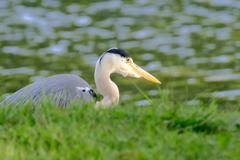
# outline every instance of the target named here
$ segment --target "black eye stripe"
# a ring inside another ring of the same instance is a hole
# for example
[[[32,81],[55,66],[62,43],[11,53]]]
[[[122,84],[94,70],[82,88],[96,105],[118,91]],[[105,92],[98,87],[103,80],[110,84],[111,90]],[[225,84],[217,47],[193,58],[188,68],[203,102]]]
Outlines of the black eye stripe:
[[[121,49],[117,48],[112,48],[108,50],[100,57],[99,62],[100,65],[102,60],[102,59],[106,53],[115,54],[120,55],[122,57],[127,58],[131,58],[131,56],[125,51]]]
[[[117,48],[112,48],[114,49],[110,49],[106,52],[109,53],[111,53],[120,55],[122,57],[127,57],[125,58],[131,57],[127,52],[121,49]]]

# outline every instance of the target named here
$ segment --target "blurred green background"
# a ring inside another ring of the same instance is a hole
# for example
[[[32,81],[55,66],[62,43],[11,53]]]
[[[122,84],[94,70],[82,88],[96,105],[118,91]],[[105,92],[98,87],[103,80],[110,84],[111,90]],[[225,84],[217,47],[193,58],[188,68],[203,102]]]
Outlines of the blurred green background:
[[[167,93],[171,92],[171,101],[187,100],[201,93],[198,100],[188,101],[189,105],[200,103],[214,97],[218,97],[222,108],[228,107],[235,108],[240,104],[240,87],[240,1],[228,0],[160,0],[92,1],[86,0],[82,1],[72,0],[65,1],[55,0],[1,0],[0,5],[0,95],[7,95],[39,79],[56,74],[69,73],[78,75],[85,79],[96,90],[93,77],[95,63],[100,55],[111,47],[122,48],[131,55],[136,64],[147,70],[162,82],[161,88]],[[122,103],[130,101],[140,103],[144,98],[133,84],[137,85],[152,98],[158,98],[157,85],[142,79],[137,79],[114,74],[112,78],[120,89]]]

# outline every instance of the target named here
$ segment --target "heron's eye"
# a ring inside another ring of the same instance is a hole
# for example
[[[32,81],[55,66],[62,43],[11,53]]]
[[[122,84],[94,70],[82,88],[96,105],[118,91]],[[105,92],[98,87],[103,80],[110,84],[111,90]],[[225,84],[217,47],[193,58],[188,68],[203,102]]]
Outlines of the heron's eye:
[[[130,63],[130,58],[127,58],[126,61],[128,63]]]

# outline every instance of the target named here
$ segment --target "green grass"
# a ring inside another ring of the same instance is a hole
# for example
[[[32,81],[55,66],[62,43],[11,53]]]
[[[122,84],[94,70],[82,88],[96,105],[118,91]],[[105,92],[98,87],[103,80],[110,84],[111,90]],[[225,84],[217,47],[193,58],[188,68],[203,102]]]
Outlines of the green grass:
[[[237,111],[225,112],[217,108],[217,102],[213,100],[200,105],[187,105],[185,101],[174,105],[165,95],[161,100],[153,100],[151,105],[142,107],[131,104],[114,108],[96,110],[91,106],[78,107],[77,105],[64,109],[52,106],[47,103],[42,104],[39,108],[33,109],[28,105],[17,108],[5,107],[0,107],[0,159],[13,160],[11,159],[48,160],[77,160],[81,159],[88,160],[137,160],[141,159],[156,160],[194,160],[201,159],[206,160],[239,159],[240,155],[240,113]]]

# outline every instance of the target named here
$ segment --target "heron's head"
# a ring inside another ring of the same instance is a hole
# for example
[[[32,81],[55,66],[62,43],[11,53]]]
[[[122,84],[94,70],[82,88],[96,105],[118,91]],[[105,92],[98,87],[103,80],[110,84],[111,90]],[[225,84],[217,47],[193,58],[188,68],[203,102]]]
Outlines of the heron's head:
[[[133,60],[129,54],[125,51],[121,49],[117,48],[112,48],[108,50],[100,57],[100,58],[97,64],[97,65],[108,64],[106,65],[107,67],[105,68],[108,68],[112,70],[112,72],[115,72],[120,74],[124,76],[128,76],[135,77],[137,78],[142,77],[150,81],[161,84],[162,83],[149,73],[141,68],[133,62]]]

